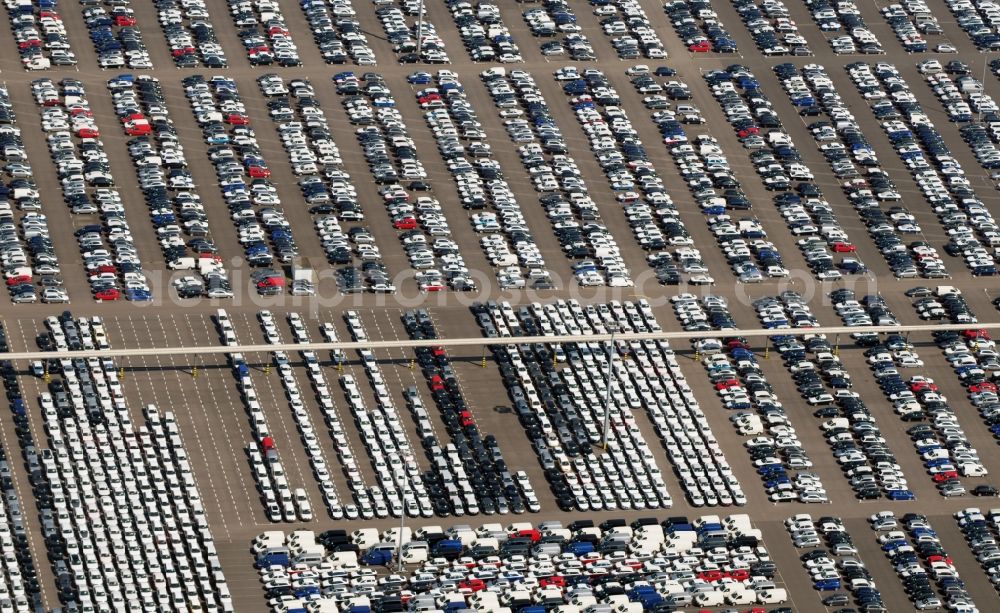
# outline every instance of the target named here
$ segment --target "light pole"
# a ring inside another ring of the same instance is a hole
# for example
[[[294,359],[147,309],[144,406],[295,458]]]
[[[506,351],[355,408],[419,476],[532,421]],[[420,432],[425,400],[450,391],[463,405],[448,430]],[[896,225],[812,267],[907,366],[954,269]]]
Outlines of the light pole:
[[[424,12],[425,8],[424,4],[424,0],[420,0],[417,29],[417,53],[418,61],[421,60],[422,46],[422,34],[424,18]]]
[[[608,437],[611,408],[611,388],[615,348],[615,336],[618,331],[617,327],[612,327],[610,331],[611,335],[610,342],[608,346],[607,357],[608,362],[606,372],[606,383],[607,387],[605,393],[604,402],[605,406],[602,437],[602,448],[606,451],[608,444]]]

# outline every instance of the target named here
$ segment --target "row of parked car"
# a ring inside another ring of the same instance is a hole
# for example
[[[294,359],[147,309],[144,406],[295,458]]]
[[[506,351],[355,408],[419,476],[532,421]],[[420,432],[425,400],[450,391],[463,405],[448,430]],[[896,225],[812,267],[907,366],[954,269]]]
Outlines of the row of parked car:
[[[973,275],[997,275],[996,259],[986,248],[990,236],[995,234],[998,226],[982,200],[977,195],[958,160],[954,158],[940,133],[896,68],[888,63],[871,64],[856,63],[848,65],[849,75],[867,99],[877,101],[872,108],[901,159],[906,165],[950,237],[945,249],[950,255],[960,255]]]
[[[994,587],[1000,586],[1000,546],[997,539],[1000,535],[1000,509],[990,509],[985,512],[976,507],[968,507],[953,514],[972,552]]]
[[[23,142],[13,106],[6,88],[0,86],[0,159],[3,163],[5,182],[0,182],[0,241],[0,264],[3,270],[5,282],[13,302],[32,303],[40,291],[42,302],[68,302],[68,295],[62,288],[61,270],[50,235],[47,216],[43,214],[37,186],[33,180],[33,171]]]
[[[167,267],[176,270],[197,270],[199,277],[187,277],[176,284],[177,293],[184,298],[200,296],[213,289],[231,289],[228,275],[212,239],[204,206],[197,192],[175,125],[169,115],[165,98],[158,79],[145,75],[122,74],[108,81],[108,87],[125,135],[130,137],[128,149],[136,171]]]
[[[463,467],[459,458],[448,449],[446,461],[449,467],[444,468],[437,462],[430,465],[430,470],[421,472],[416,457],[418,453],[410,443],[401,413],[395,405],[388,380],[372,350],[362,349],[357,351],[374,396],[377,410],[367,410],[360,394],[360,384],[353,375],[345,374],[340,379],[381,486],[370,487],[375,514],[381,518],[390,513],[394,516],[431,517],[436,512],[440,514],[478,514],[481,510],[468,480],[461,475]],[[343,315],[353,341],[364,342],[369,338],[357,311],[348,311]],[[446,495],[445,491],[434,490],[435,499],[431,499],[431,487],[443,484],[448,495],[458,495],[459,499],[450,499],[448,508],[441,506],[441,500]],[[360,500],[359,505],[363,517],[371,516],[365,500]],[[414,407],[413,388],[403,395],[408,404]],[[357,481],[361,475],[348,475]]]
[[[76,66],[77,59],[71,47],[65,26],[58,11],[57,0],[41,0],[34,2],[27,0],[4,0],[22,64],[26,70],[45,70],[55,66]]]
[[[60,604],[68,610],[105,609],[158,610],[199,608],[208,611],[235,611],[190,461],[175,416],[150,404],[142,409],[143,423],[134,423],[126,401],[117,363],[110,359],[91,358],[48,360],[48,382],[39,398],[47,445],[39,451],[31,441],[21,438],[24,455],[39,504],[39,521]],[[46,318],[46,335],[60,351],[103,332],[103,323],[98,317],[74,319],[70,312]]]
[[[424,5],[414,0],[395,0],[395,4],[382,2],[375,11],[385,31],[387,41],[393,45],[393,49],[397,54],[397,61],[404,64],[422,63],[433,64],[446,64],[450,62],[443,39],[439,36],[433,23],[424,14],[424,19],[415,19]]]
[[[876,522],[896,521],[901,529],[882,530],[877,536],[877,540],[903,584],[907,595],[916,610],[932,610],[945,608],[958,613],[978,613],[979,609],[970,596],[965,583],[960,576],[953,560],[942,546],[938,535],[924,515],[909,512],[897,519],[891,512],[877,514]]]
[[[564,84],[563,91],[574,96],[569,100],[575,115],[588,139],[590,146],[617,200],[626,212],[629,224],[638,243],[647,252],[665,249],[669,243],[657,222],[666,223],[666,216],[673,214],[675,220],[679,217],[663,182],[649,158],[649,154],[627,114],[620,104],[620,96],[606,75],[595,69],[584,70],[582,78]],[[623,264],[603,262],[603,269],[609,277],[627,277],[629,272]],[[652,205],[663,211],[658,220],[653,214]],[[611,251],[612,256],[620,260],[622,256],[616,251]]]
[[[303,397],[306,391],[298,383],[287,353],[279,351],[271,353],[274,365],[278,370],[290,408],[329,514],[333,519],[342,519],[345,515],[344,506],[333,482],[320,434],[316,431]],[[302,351],[298,354],[303,360],[312,391],[331,435],[336,437],[335,430],[343,437],[343,428],[332,401],[331,389],[321,368],[317,354],[312,351]],[[299,487],[291,493],[295,512],[302,521],[312,521],[313,509],[305,490]],[[274,315],[268,311],[259,311],[258,318],[268,343],[281,343],[281,338]],[[303,319],[298,313],[291,312],[286,315],[296,343],[305,343],[310,341]]]
[[[621,348],[610,348],[599,343],[565,343],[554,346],[494,346],[494,352],[515,412],[527,432],[561,508],[567,510],[669,507],[672,503],[654,455],[628,409],[643,407],[643,399],[654,394],[646,379],[633,379],[634,367],[620,373]],[[627,303],[629,318],[622,303],[585,308],[575,301],[559,301],[555,304],[523,306],[516,313],[510,303],[489,303],[473,308],[478,322],[488,336],[545,335],[605,333],[611,325],[637,331],[659,330],[648,304]],[[607,447],[607,453],[598,456],[592,447],[599,443]],[[562,360],[569,368],[556,368]]]
[[[175,65],[180,68],[194,68],[200,65],[207,68],[224,68],[228,66],[226,55],[215,33],[215,29],[210,17],[205,0],[155,0],[158,19]]]
[[[577,22],[577,17],[572,7],[567,0],[543,0],[541,8],[533,8],[525,10],[522,15],[534,37],[551,39],[540,44],[540,53],[545,57],[560,56],[567,52],[572,61],[592,61],[596,59],[596,54],[589,39]],[[595,14],[604,7],[596,7]]]
[[[835,3],[825,0],[806,0],[806,4],[821,31],[834,33],[845,32],[845,34],[827,38],[835,54],[882,54],[884,51],[881,43],[865,22],[860,10],[852,0],[847,0]]]
[[[82,215],[100,214],[100,220],[79,227],[75,233],[82,256],[93,296],[98,300],[116,300],[123,297],[135,301],[151,300],[151,292],[126,218],[122,197],[116,188],[109,161],[82,82],[66,77],[57,85],[49,78],[32,81],[32,91],[36,101],[42,109],[42,125],[52,160],[56,165],[64,199],[74,213]]]
[[[995,50],[1000,48],[1000,7],[990,0],[945,0],[958,25],[965,31],[976,46],[981,50]]]
[[[573,96],[570,102],[577,118],[582,124],[598,163],[604,172],[615,198],[624,208],[629,224],[638,243],[646,252],[662,252],[670,247],[689,247],[693,242],[663,182],[649,158],[649,154],[625,111],[620,105],[621,97],[605,74],[595,69],[588,69],[579,74],[572,66],[557,72],[557,79],[568,82],[563,85],[564,92]],[[629,69],[633,85],[642,93],[663,90],[644,64]],[[657,260],[648,260],[658,271],[659,278],[663,283],[679,282],[679,273]],[[674,99],[684,99],[685,84],[672,80],[666,89]]]
[[[89,6],[83,10],[83,17],[96,53],[98,66],[103,69],[109,69],[127,67],[133,69],[153,69],[152,61],[145,44],[133,10],[127,0],[116,3],[107,10],[101,6]]]
[[[936,35],[943,34],[943,30],[927,4],[922,0],[908,0],[901,4],[892,4],[880,9],[881,13],[891,27],[904,50],[911,53],[928,51],[929,47],[925,35]]]
[[[251,427],[253,438],[246,446],[247,455],[261,500],[268,518],[272,522],[306,520],[299,512],[304,508],[293,499],[293,489],[280,457],[275,439],[267,423],[265,413],[251,375],[251,371],[242,354],[232,353],[227,355]],[[225,309],[218,309],[214,317],[216,327],[222,341],[226,344],[234,347],[238,344],[232,321]],[[311,519],[311,507],[306,506],[308,513]],[[315,471],[317,461],[312,457]]]
[[[791,19],[788,8],[782,0],[732,0],[736,11],[744,22],[758,49],[763,55],[769,57],[786,55],[803,56],[813,55],[806,39],[800,33],[795,21]]]
[[[475,287],[439,202],[436,198],[419,194],[433,190],[427,173],[419,158],[415,144],[383,76],[372,72],[364,75],[364,88],[353,73],[339,73],[334,78],[352,123],[363,126],[355,131],[376,182],[380,184],[379,192],[406,252],[421,291],[439,291],[447,287],[459,291],[467,291]],[[464,209],[481,208],[479,202],[485,207],[485,195],[477,185],[459,184],[459,195]],[[435,136],[442,154],[450,150],[448,127],[442,124]],[[453,159],[448,165],[454,174],[471,169],[465,159]],[[435,92],[419,103],[428,109],[439,106],[442,94]],[[488,227],[481,217],[472,216],[473,226],[479,232]],[[450,82],[449,89],[459,87],[453,74],[445,73],[441,77]],[[397,180],[409,180],[405,187]]]
[[[283,532],[272,531],[259,534],[250,545],[272,611],[418,611],[470,609],[500,613],[552,611],[556,613],[662,610],[691,606],[712,607],[724,605],[779,604],[788,600],[787,590],[776,583],[778,569],[747,515],[703,516],[692,520],[682,516],[665,519],[641,518],[629,523],[621,519],[609,519],[598,525],[586,518],[565,525],[556,519],[535,526],[529,523],[466,525],[387,529],[361,528],[349,534],[344,530]],[[410,568],[381,576],[371,565],[388,564],[398,555]],[[771,609],[771,613],[785,613],[790,608]]]
[[[838,592],[823,597],[822,604],[827,607],[851,604],[852,597],[861,610],[874,612],[887,610],[872,574],[858,555],[857,549],[841,518],[832,516],[821,517],[814,521],[810,514],[798,514],[785,520],[785,525],[798,549],[810,549],[799,556],[813,583],[814,589],[822,592],[846,589],[851,593]]]
[[[515,145],[519,156],[566,256],[577,261],[574,265],[574,277],[579,285],[630,285],[629,276],[614,276],[600,270],[607,264],[619,269],[624,266],[617,243],[604,224],[579,167],[569,150],[567,143],[532,75],[526,71],[495,68],[483,72],[481,76],[504,122],[508,135]]]
[[[717,13],[707,0],[673,0],[664,2],[663,7],[677,34],[690,51],[699,53],[712,52],[729,54],[738,52],[738,46],[719,18]]]
[[[802,339],[791,337],[779,337],[772,339],[777,351],[796,384],[796,388],[808,404],[819,407],[812,413],[815,418],[821,420],[819,427],[841,470],[859,501],[884,497],[894,500],[908,500],[914,498],[895,456],[889,448],[873,414],[858,393],[852,391],[853,381],[851,374],[839,357],[839,345],[832,344],[825,335],[815,335]]]
[[[489,212],[473,214],[473,228],[480,236],[480,243],[490,263],[496,268],[497,279],[502,289],[519,289],[531,284],[536,289],[552,288],[551,276],[520,207],[488,140],[486,132],[465,92],[463,84],[449,71],[438,71],[431,86],[420,90],[415,94],[429,128],[437,140],[438,148],[454,179],[464,206],[471,199],[470,209],[479,210],[489,203]]]
[[[328,262],[332,265],[350,265],[354,261],[352,244],[359,247],[358,240],[369,231],[365,228],[352,223],[364,221],[364,213],[358,200],[357,190],[344,166],[342,155],[332,135],[328,121],[311,82],[306,78],[292,79],[286,84],[283,78],[275,74],[266,74],[257,79],[261,92],[268,100],[269,114],[274,121],[293,173],[298,177],[298,184],[318,234]],[[292,288],[293,295],[312,295],[315,291],[314,281],[298,279],[297,286]],[[365,265],[370,267],[383,265],[379,259],[365,259]],[[353,224],[346,232],[341,222]]]
[[[956,416],[934,380],[925,376],[912,376],[905,381],[900,371],[906,368],[918,368],[923,366],[923,362],[908,340],[896,334],[882,342],[873,342],[864,336],[861,341],[866,345],[865,356],[883,393],[892,404],[895,412],[906,422],[921,422],[907,430],[927,470],[943,495],[956,496],[966,493],[966,488],[959,481],[959,477],[980,477],[987,474],[987,470],[959,424]],[[864,319],[864,310],[880,312],[880,318],[887,321],[895,319],[880,296],[866,296],[859,302],[846,290],[838,290],[831,296],[848,325],[872,325],[851,318],[860,316]]]
[[[994,98],[985,92],[985,85],[969,74],[970,70],[967,64],[956,60],[947,63],[943,72],[925,74],[925,78],[945,107],[951,121],[967,123],[959,129],[962,136],[983,168],[990,171],[1000,170],[1000,135],[995,127],[1000,119],[1000,108]]]
[[[277,189],[269,179],[271,174],[235,81],[222,76],[206,78],[199,74],[183,79],[184,90],[208,148],[208,153],[231,218],[237,228],[239,241],[243,247],[247,261],[253,266],[269,266],[275,259],[289,263],[299,252],[289,223],[283,213]],[[263,293],[281,293],[281,287],[272,284],[256,288]]]
[[[338,0],[331,2],[329,7],[320,0],[304,0],[299,3],[313,33],[313,38],[325,62],[329,64],[344,64],[350,59],[359,65],[374,65],[376,61],[374,52],[369,45],[367,37],[358,19],[356,11],[348,0]]]
[[[816,474],[806,471],[814,464],[805,452],[784,408],[757,362],[756,356],[743,339],[725,337],[721,339],[704,339],[693,344],[725,408],[733,412],[728,419],[741,436],[748,437],[744,442],[754,466],[761,477],[768,497],[772,502],[793,501],[819,503],[828,501],[825,488]],[[726,304],[717,297],[706,298],[700,305],[692,295],[680,295],[675,302],[675,310],[681,318],[712,308],[728,311]]]
[[[645,11],[637,0],[609,0],[603,3],[596,3],[595,14],[603,18],[599,22],[605,34],[609,36],[619,58],[623,60],[633,60],[642,57],[653,59],[662,59],[667,57],[666,51],[651,21]]]
[[[2,580],[0,584],[0,601],[6,611],[29,611],[38,606],[43,606],[38,571],[32,556],[25,518],[27,508],[20,498],[13,479],[12,459],[5,448],[0,447],[0,490],[3,494],[2,510],[0,514],[0,540],[2,544]],[[12,361],[0,361],[0,374],[3,378],[3,387],[10,400],[15,428],[14,432],[19,442],[31,439],[30,427],[22,393]],[[0,353],[6,353],[10,350],[5,330],[0,326]]]
[[[995,438],[1000,438],[1000,404],[995,373],[1000,370],[1000,358],[996,353],[996,344],[986,330],[977,329],[973,327],[960,333],[938,332],[934,334],[935,343],[943,352],[965,390],[969,401],[978,411]],[[926,292],[939,301],[947,319],[954,323],[975,323],[975,319],[958,290],[950,286]],[[915,303],[919,313],[922,297],[914,293]],[[931,311],[938,310],[931,307]]]
[[[390,494],[398,498],[397,482],[404,484],[404,491],[416,491],[405,489],[407,470],[399,472],[400,461],[393,461],[391,474],[388,461],[382,450],[402,449],[392,437],[380,443],[370,437],[362,437],[370,460],[377,467],[381,486],[370,487],[364,482],[358,462],[364,460],[352,449],[344,424],[335,408],[330,388],[318,362],[307,357],[308,373],[316,393],[318,402],[330,435],[334,442],[334,449],[345,473],[347,483],[355,503],[341,507],[333,502],[336,498],[335,488],[327,473],[319,478],[332,518],[356,518],[364,514],[374,518],[376,504],[382,505],[388,513],[389,504],[398,505],[398,502],[386,501],[385,495]],[[406,511],[413,515],[433,516],[433,510],[429,500],[418,502],[409,496],[405,501]],[[351,394],[358,391],[355,378],[341,378],[349,405],[354,405],[356,401]],[[320,328],[326,342],[336,342],[338,338],[335,326],[329,322],[324,322]],[[339,371],[343,370],[348,356],[341,350],[333,350],[331,356]],[[405,458],[405,468],[410,469],[411,458]],[[404,438],[398,438],[400,444],[408,445]],[[376,421],[382,419],[375,414],[371,414]],[[358,321],[357,331],[364,332]],[[386,413],[389,419],[391,424],[392,413]],[[348,319],[354,322],[356,316]]]
[[[227,6],[249,61],[253,66],[267,66],[275,63],[284,67],[302,65],[299,54],[283,15],[279,4],[273,0],[227,0]]]
[[[405,394],[422,435],[422,444],[429,460],[443,469],[450,462],[456,462],[459,474],[468,479],[481,511],[488,515],[540,511],[540,504],[526,476],[518,477],[509,469],[495,437],[491,435],[483,435],[464,397],[458,376],[444,348],[418,347],[415,351],[416,359],[445,425],[450,444],[442,445],[427,420],[428,416],[416,388],[409,388]],[[435,339],[438,335],[429,313],[425,310],[404,312],[402,319],[409,337],[414,340]],[[438,514],[448,514],[447,501],[461,495],[455,484],[435,479],[427,479],[430,493],[434,499],[447,504]],[[451,504],[460,509],[464,506],[460,500]],[[434,476],[443,476],[443,470]]]
[[[488,1],[481,1],[473,4],[465,0],[447,0],[445,3],[451,14],[467,52],[473,61],[482,62],[519,63],[524,60],[518,46],[504,22],[498,6]]]
[[[885,212],[881,204],[901,200],[901,195],[893,181],[881,166],[874,149],[854,115],[835,88],[832,80],[823,66],[812,64],[800,69],[790,64],[781,64],[774,69],[790,98],[804,105],[816,106],[827,119],[815,122],[808,126],[820,151],[827,160],[835,176],[842,180],[841,189],[859,214],[870,236],[896,277],[942,277],[948,274],[936,249],[925,241],[905,241],[920,228],[913,215],[904,210]],[[864,272],[864,266],[855,255],[842,261],[840,266],[850,272]],[[835,252],[853,254],[857,250],[853,243],[840,238],[831,245]],[[821,231],[828,219],[817,218]]]

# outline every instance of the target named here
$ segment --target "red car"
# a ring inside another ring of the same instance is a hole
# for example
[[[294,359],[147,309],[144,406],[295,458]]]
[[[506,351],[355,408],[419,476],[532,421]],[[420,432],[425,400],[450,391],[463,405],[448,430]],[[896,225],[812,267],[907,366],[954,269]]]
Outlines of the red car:
[[[833,246],[833,251],[837,253],[852,253],[856,251],[856,247],[853,244],[841,242],[836,242]]]
[[[393,227],[398,230],[411,230],[416,229],[417,225],[416,219],[412,217],[404,217],[393,222]]]
[[[520,530],[512,533],[512,537],[528,538],[534,543],[538,542],[541,538],[541,531],[534,529],[528,529],[524,530]]]
[[[477,592],[483,590],[486,586],[483,580],[476,578],[472,578],[459,582],[458,585],[459,590],[467,590],[473,592]]]
[[[959,475],[958,475],[957,471],[946,471],[939,473],[935,474],[932,478],[934,482],[939,483],[951,480],[952,479],[957,479]]]
[[[564,588],[566,584],[565,580],[562,576],[556,575],[552,575],[554,576],[539,579],[539,587],[553,587]]]
[[[754,135],[759,134],[759,128],[756,126],[751,126],[746,128],[745,128],[738,131],[738,137],[742,139]]]
[[[99,300],[112,301],[120,299],[120,292],[116,289],[105,289],[95,293],[95,299]]]
[[[992,340],[987,330],[983,329],[976,329],[974,330],[964,330],[962,333],[965,338],[970,339],[975,339],[977,338],[987,340]]]
[[[227,124],[234,125],[247,125],[250,123],[249,118],[241,114],[236,113],[232,113],[227,115],[225,120]]]
[[[471,412],[466,410],[461,412],[459,416],[461,427],[467,427],[476,424],[472,416]]]
[[[81,138],[100,138],[100,131],[96,128],[86,127],[80,129],[76,134]]]
[[[6,283],[9,287],[23,283],[30,283],[32,279],[30,275],[20,275],[6,279]]]
[[[251,178],[266,178],[270,177],[271,173],[269,169],[265,167],[261,166],[249,166],[248,173]]]
[[[708,41],[702,41],[689,45],[689,51],[701,53],[710,52],[712,49],[711,43]]]
[[[720,571],[715,570],[711,571],[706,571],[698,573],[698,578],[708,582],[715,582],[721,580],[723,577],[723,573]]]
[[[976,384],[968,386],[968,391],[972,393],[987,392],[996,392],[997,388],[996,384],[989,382],[984,382]]]
[[[911,384],[910,387],[911,391],[915,392],[928,391],[937,392],[939,388],[936,384],[925,381],[920,381]]]
[[[721,381],[715,384],[715,389],[720,391],[726,389],[739,386],[740,382],[735,379],[730,379],[725,381]]]
[[[431,379],[431,386],[432,390],[436,391],[440,390],[444,390],[444,386],[442,378],[438,375],[434,375]]]
[[[135,17],[123,15],[115,16],[115,24],[118,26],[135,26],[137,22]]]

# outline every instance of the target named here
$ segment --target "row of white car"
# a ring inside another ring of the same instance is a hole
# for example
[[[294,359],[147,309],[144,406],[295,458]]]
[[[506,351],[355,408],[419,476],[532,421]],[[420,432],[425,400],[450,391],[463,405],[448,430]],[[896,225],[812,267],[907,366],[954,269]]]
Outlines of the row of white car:
[[[274,437],[267,423],[264,409],[252,378],[250,368],[241,354],[233,353],[228,356],[248,418],[254,438],[247,444],[246,451],[259,492],[269,520],[275,522],[305,520],[302,506],[296,504],[288,474],[282,464]],[[219,308],[214,318],[220,337],[228,344],[237,345],[235,330],[227,311]],[[306,507],[308,514],[311,520],[311,508]]]
[[[272,352],[271,357],[282,383],[287,401],[314,474],[317,478],[325,501],[331,516],[336,517],[338,508],[342,507],[331,476],[321,440],[313,426],[304,398],[304,391],[299,384],[287,353],[283,351]],[[313,518],[313,509],[304,488],[296,488],[292,493],[295,513],[302,522],[310,522]],[[258,311],[258,319],[269,343],[275,344],[283,342],[273,315],[269,310]],[[299,313],[291,312],[286,315],[297,343],[309,342],[309,338]],[[311,380],[315,381],[317,374],[322,376],[315,352],[303,351],[301,356],[307,366],[307,371]],[[318,400],[324,391],[329,396],[329,389],[324,380],[318,379],[319,385],[312,385]]]
[[[418,453],[411,444],[405,428],[401,411],[397,408],[389,387],[390,383],[373,351],[365,349],[358,352],[376,407],[369,410],[360,390],[365,381],[359,381],[353,374],[345,373],[340,376],[340,382],[379,483],[365,488],[364,479],[356,464],[345,463],[362,518],[394,516],[433,517],[434,510],[423,475],[417,461]],[[364,342],[369,338],[357,311],[346,311],[344,318],[353,341]],[[479,509],[474,497],[470,497],[452,511],[456,514],[477,514]],[[472,492],[464,478],[455,472],[452,483],[462,482],[462,493]],[[325,324],[323,330],[328,339],[334,336],[332,324]],[[343,442],[336,440],[342,460],[347,451]],[[350,507],[344,510],[350,515]]]
[[[269,604],[275,612],[307,610],[322,613],[372,608],[426,611],[463,609],[504,613],[539,605],[558,613],[577,613],[608,610],[630,612],[653,606],[667,607],[776,604],[787,601],[787,590],[776,583],[777,567],[747,515],[666,518],[643,518],[629,524],[617,518],[596,526],[592,520],[577,520],[565,526],[559,520],[543,522],[536,527],[529,523],[485,524],[474,529],[467,525],[378,530],[368,527],[354,531],[332,530],[317,535],[310,531],[262,533],[251,543]],[[362,563],[385,563],[399,552],[411,568],[400,573],[382,575]],[[323,551],[328,543],[338,543],[334,551]]]
[[[44,474],[52,495],[52,509],[42,510],[42,521],[53,570],[66,607],[144,611],[177,611],[198,608],[209,611],[234,611],[189,458],[174,415],[148,404],[143,410],[145,424],[133,425],[116,365],[111,359],[62,359],[47,372],[53,380],[39,398],[49,447],[29,454],[29,465]],[[100,320],[66,315],[46,318],[48,330],[67,337],[91,333]]]
[[[398,496],[396,482],[404,483],[404,491],[416,492],[423,487],[422,480],[414,483],[412,491],[406,485],[410,477],[406,473],[397,471],[398,456],[387,455],[389,450],[409,449],[409,443],[393,429],[393,435],[380,442],[368,436],[361,437],[369,457],[377,468],[377,474],[382,484],[382,490],[377,486],[369,487],[364,481],[358,462],[364,458],[353,451],[343,423],[336,410],[322,369],[317,366],[309,365],[309,373],[317,393],[318,402],[323,413],[339,460],[344,469],[348,486],[351,490],[355,503],[340,510],[333,509],[333,517],[358,517],[365,513],[374,517],[373,500],[382,497],[384,492]],[[340,378],[349,405],[359,404],[357,383],[352,375]],[[328,322],[322,324],[321,331],[326,341],[335,342],[338,338],[335,325]],[[432,506],[422,498],[417,501],[417,507],[406,501],[414,515],[423,514],[420,508],[427,508],[426,516],[432,516]],[[343,351],[335,350],[332,354],[334,362],[338,364],[338,370],[342,371],[347,358]],[[352,329],[352,334],[365,333],[357,319],[358,327]],[[392,460],[394,476],[390,474],[386,457]],[[411,458],[405,462],[407,469],[414,463]],[[372,419],[379,421],[384,418],[371,414]],[[391,423],[391,412],[383,415]],[[362,434],[367,434],[368,430],[362,429]]]

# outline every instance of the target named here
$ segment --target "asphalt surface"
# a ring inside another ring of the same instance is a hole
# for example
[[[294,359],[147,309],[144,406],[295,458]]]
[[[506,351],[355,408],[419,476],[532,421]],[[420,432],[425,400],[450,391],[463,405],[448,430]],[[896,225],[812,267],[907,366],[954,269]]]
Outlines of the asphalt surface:
[[[102,315],[113,347],[196,346],[219,342],[209,315],[220,305],[230,311],[240,342],[263,342],[255,312],[271,308],[286,341],[292,337],[283,314],[294,310],[306,317],[311,337],[318,339],[320,323],[334,322],[341,338],[349,338],[342,312],[357,308],[370,338],[406,338],[399,318],[406,308],[428,308],[442,336],[478,336],[480,332],[467,308],[474,300],[507,299],[521,303],[573,297],[585,302],[647,298],[664,329],[679,329],[666,298],[684,289],[658,286],[562,92],[550,73],[569,62],[545,60],[519,13],[529,4],[504,3],[500,9],[526,61],[518,67],[534,74],[637,284],[624,290],[578,288],[541,207],[478,74],[489,65],[470,63],[444,3],[428,3],[428,19],[435,25],[474,106],[558,286],[557,290],[513,295],[488,287],[474,295],[420,295],[329,76],[346,67],[324,65],[297,2],[279,0],[305,66],[297,68],[253,68],[247,60],[223,1],[208,0],[213,22],[231,67],[223,71],[175,70],[151,3],[133,4],[156,69],[142,72],[159,77],[207,212],[213,237],[230,269],[238,297],[229,301],[181,301],[172,297],[164,264],[105,85],[107,79],[126,70],[100,71],[78,6],[61,6],[80,70],[24,73],[9,39],[0,66],[35,173],[72,305],[22,306],[0,297],[0,314],[14,350],[32,349],[43,317],[70,308],[75,315]],[[759,218],[793,273],[793,279],[746,287],[738,285],[686,189],[624,70],[634,62],[620,62],[586,2],[571,2],[599,60],[575,66],[601,68],[624,97],[623,103],[717,283],[710,291],[728,297],[739,326],[757,327],[750,300],[791,288],[807,296],[820,323],[840,324],[825,297],[835,287],[854,286],[859,294],[880,291],[903,323],[920,323],[903,291],[924,281],[895,281],[770,69],[777,61],[823,64],[854,112],[931,244],[943,253],[945,234],[842,67],[853,61],[891,61],[902,73],[988,205],[999,216],[998,194],[915,67],[915,62],[935,54],[905,54],[877,10],[886,2],[859,2],[863,16],[888,51],[885,56],[835,56],[801,2],[786,2],[815,56],[774,60],[761,57],[728,1],[712,6],[739,44],[741,56],[689,55],[656,2],[642,1],[682,79],[689,85],[708,123],[688,133],[711,132],[720,141]],[[236,79],[303,255],[322,262],[320,244],[254,79],[265,72],[312,79],[357,190],[366,218],[400,290],[396,296],[340,296],[326,274],[315,300],[254,296],[236,237],[180,82],[185,75],[224,73]],[[833,502],[818,506],[769,503],[699,364],[682,360],[686,374],[749,499],[746,511],[761,529],[799,612],[822,609],[780,521],[795,512],[843,516],[892,611],[906,610],[910,604],[863,518],[880,509],[927,512],[981,608],[997,596],[967,548],[950,514],[966,506],[990,507],[989,501],[940,498],[898,420],[876,389],[861,355],[845,339],[840,352],[918,498],[910,503],[855,502],[809,410],[799,408],[793,382],[778,360],[764,361],[764,371],[783,403]],[[229,368],[220,357],[194,354],[190,356],[122,359],[129,403],[138,419],[142,406],[152,403],[177,414],[230,584],[238,611],[262,611],[263,599],[247,546],[250,538],[269,527],[244,451],[252,433]],[[147,305],[92,301],[72,231],[94,219],[71,215],[64,205],[28,84],[41,76],[79,78],[85,84],[156,300]],[[794,242],[699,73],[736,62],[747,65],[757,76],[871,274],[833,284],[818,284],[809,274]],[[370,4],[359,0],[354,7],[406,121],[467,264],[493,278],[486,261],[405,77],[417,67],[398,65]],[[462,389],[483,432],[495,434],[511,468],[526,471],[542,502],[542,513],[518,520],[571,519],[580,515],[559,512],[515,415],[496,408],[508,402],[494,363],[474,349],[452,352]],[[260,354],[253,374],[293,487],[304,487],[317,512],[324,507],[276,374],[263,369],[268,357]],[[935,378],[991,474],[983,479],[962,479],[967,486],[1000,481],[1000,454],[993,453],[996,444],[937,348],[912,334],[926,366],[919,373]],[[946,266],[980,320],[995,319],[996,280],[971,278],[960,259],[945,257]],[[26,512],[48,607],[57,605],[24,467],[17,463],[15,477]],[[427,388],[410,366],[411,350],[376,351],[400,407],[404,387]],[[946,32],[928,40],[955,44],[978,78],[985,56],[977,52],[940,2],[932,7]],[[689,507],[665,458],[658,459],[675,504],[669,515],[715,512]],[[0,417],[0,440],[12,457],[17,446],[9,413]],[[326,379],[364,370],[352,357],[341,373],[330,365]],[[637,414],[645,439],[659,449],[651,422]],[[340,470],[331,471],[342,499],[351,497]],[[38,410],[30,412],[35,439],[45,440]],[[320,512],[309,527],[319,531],[336,525]],[[304,396],[314,425],[323,418],[310,394]],[[333,393],[344,423],[352,421],[339,391]],[[25,390],[41,390],[42,382],[25,374]],[[359,435],[349,432],[357,457],[364,456]],[[374,483],[373,467],[362,461],[364,481]],[[987,93],[995,92],[996,78],[986,74]],[[648,516],[650,511],[613,513],[625,517]],[[296,376],[305,388],[306,370],[296,365]],[[408,523],[449,525],[445,518]],[[394,526],[398,520],[385,519],[365,525]],[[412,441],[415,426],[404,416]]]

